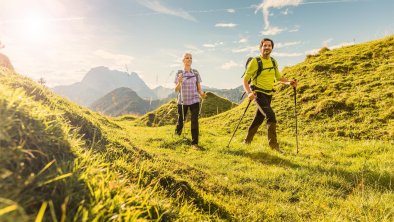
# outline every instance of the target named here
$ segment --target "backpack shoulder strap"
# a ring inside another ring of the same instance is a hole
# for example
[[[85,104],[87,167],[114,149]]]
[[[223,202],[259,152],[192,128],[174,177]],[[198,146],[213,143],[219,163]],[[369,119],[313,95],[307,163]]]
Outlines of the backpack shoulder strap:
[[[273,64],[273,66],[276,70],[277,68],[277,64],[276,60],[272,57],[270,57]]]
[[[254,58],[256,59],[256,60],[258,64],[258,68],[256,72],[254,78],[253,76],[253,80],[257,78],[261,73],[263,70],[263,64],[261,59],[259,56]]]
[[[198,79],[199,75],[199,72],[195,69],[191,69],[191,71],[194,75],[196,79],[196,87],[198,91],[198,86],[199,80],[198,82],[199,78]]]

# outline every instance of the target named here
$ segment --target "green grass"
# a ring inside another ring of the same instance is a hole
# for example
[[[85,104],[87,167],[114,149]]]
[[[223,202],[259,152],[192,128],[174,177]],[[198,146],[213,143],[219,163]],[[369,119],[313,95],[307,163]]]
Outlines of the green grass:
[[[392,106],[390,76],[378,76],[386,81],[380,81],[374,72],[391,72],[390,63],[392,57],[372,63],[373,68],[354,58],[352,68],[318,57],[338,51],[322,50],[318,56],[308,56],[309,63],[293,67],[293,71],[299,69],[332,70],[344,72],[362,67],[370,74],[362,78],[346,75],[353,82],[343,81],[344,75],[332,74],[335,78],[330,81],[319,71],[314,72],[308,83],[299,86],[299,154],[296,153],[291,89],[282,87],[275,96],[274,105],[279,121],[279,141],[286,154],[280,154],[268,148],[265,127],[261,127],[253,143],[249,147],[241,143],[255,111],[254,104],[249,108],[230,146],[226,147],[232,133],[246,106],[246,102],[228,111],[200,120],[200,144],[203,151],[190,150],[190,121],[186,124],[185,137],[174,135],[174,125],[148,127],[136,125],[137,118],[132,116],[109,118],[76,105],[54,94],[48,89],[22,76],[0,68],[0,221],[250,221],[394,221],[394,144],[392,138]],[[392,44],[392,37],[375,42],[339,49],[341,56],[354,56],[350,52],[370,46],[373,50],[376,45]],[[380,54],[359,53],[360,59],[388,55],[384,49]],[[349,90],[338,94],[334,88]]]

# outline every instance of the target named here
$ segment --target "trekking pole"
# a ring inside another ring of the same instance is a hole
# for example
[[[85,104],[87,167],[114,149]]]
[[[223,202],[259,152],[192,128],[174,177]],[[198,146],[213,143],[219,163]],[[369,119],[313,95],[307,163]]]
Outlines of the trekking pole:
[[[203,98],[201,98],[201,102],[199,112],[199,117],[201,114],[203,103],[205,99]],[[205,92],[204,91],[204,93],[205,93]]]
[[[249,100],[249,101],[246,108],[245,108],[244,112],[241,117],[232,135],[232,136],[229,141],[227,147],[228,148],[238,128],[248,108],[251,102],[251,100]]]
[[[294,95],[294,109],[295,123],[296,139],[296,151],[298,155],[298,132],[297,119],[297,115],[296,104],[297,106],[296,97],[296,87],[293,87]]]
[[[247,92],[243,92],[243,93],[240,98],[239,101],[241,101],[246,93]]]
[[[185,122],[184,107],[184,103],[183,99],[182,86],[183,83],[181,83],[180,88],[181,86],[180,91],[181,104],[182,116],[182,124],[183,128],[182,126],[183,130],[182,128],[183,132],[183,136],[185,139]]]

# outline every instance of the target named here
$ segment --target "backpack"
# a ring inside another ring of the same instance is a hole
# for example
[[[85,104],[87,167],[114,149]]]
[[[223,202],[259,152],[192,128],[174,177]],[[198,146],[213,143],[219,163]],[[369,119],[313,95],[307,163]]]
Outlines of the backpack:
[[[255,76],[248,81],[249,85],[251,81],[256,79],[261,73],[263,71],[267,69],[271,69],[274,68],[276,73],[277,68],[277,64],[275,59],[272,57],[270,57],[271,60],[273,64],[273,67],[267,68],[263,68],[263,64],[261,59],[260,57],[249,57],[246,62],[245,67],[245,71],[241,78],[245,75],[247,67],[250,62],[253,58],[256,58],[256,60],[258,64],[258,70],[256,72]]]
[[[256,60],[258,64],[258,68],[256,72],[254,77],[251,78],[248,82],[249,85],[253,79],[254,81],[262,72],[263,71],[267,69],[271,69],[274,68],[274,69],[276,73],[277,68],[277,64],[276,60],[272,57],[270,57],[270,58],[272,62],[273,66],[274,67],[267,68],[263,68],[263,64],[261,59],[259,55],[258,57],[250,57],[247,60],[245,65],[245,69],[244,73],[241,77],[242,79],[244,75],[245,75],[247,67],[250,62],[254,58],[256,58]],[[241,95],[240,101],[241,101],[246,92],[243,92],[242,97]],[[258,88],[253,85],[251,86],[252,90]]]
[[[198,92],[198,79],[197,75],[199,75],[199,72],[195,69],[191,69],[191,73],[195,76],[187,77],[186,77],[187,79],[195,77],[196,79],[196,86]],[[182,74],[183,77],[183,70],[178,70],[177,75]]]

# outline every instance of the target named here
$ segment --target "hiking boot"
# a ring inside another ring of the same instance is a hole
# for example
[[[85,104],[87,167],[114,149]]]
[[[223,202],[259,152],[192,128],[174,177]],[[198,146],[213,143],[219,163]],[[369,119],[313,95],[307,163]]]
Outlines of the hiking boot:
[[[283,153],[280,149],[277,140],[276,127],[276,123],[267,123],[268,135],[267,133],[269,145],[271,148],[272,149],[277,151],[281,153]]]
[[[196,144],[192,144],[191,147],[191,149],[199,151],[200,150],[202,149]]]
[[[251,144],[252,140],[253,140],[254,136],[256,133],[259,127],[255,127],[253,128],[248,130],[248,133],[246,137],[243,141],[243,144],[247,145]]]

